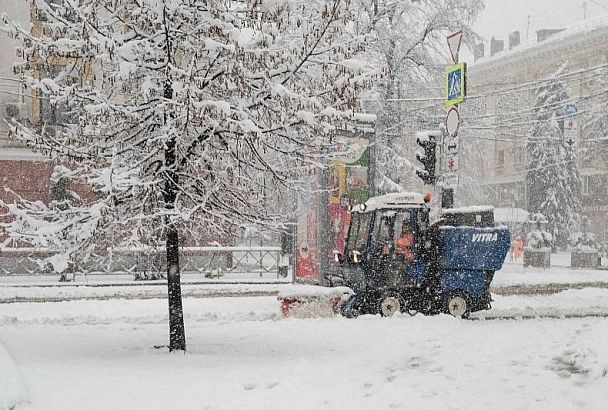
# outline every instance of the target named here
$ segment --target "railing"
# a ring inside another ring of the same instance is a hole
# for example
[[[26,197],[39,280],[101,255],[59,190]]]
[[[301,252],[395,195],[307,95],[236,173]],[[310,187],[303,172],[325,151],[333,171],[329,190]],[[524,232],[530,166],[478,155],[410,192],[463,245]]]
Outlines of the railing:
[[[180,269],[182,273],[197,274],[210,279],[217,278],[246,280],[257,278],[276,279],[287,278],[290,270],[290,256],[283,254],[281,246],[209,246],[205,247],[180,247]],[[166,260],[164,248],[142,247],[117,247],[111,248],[102,254],[93,255],[86,263],[69,268],[69,275],[73,278],[79,274],[95,275],[114,274],[132,275],[137,279],[162,279],[166,273]],[[0,248],[0,275],[18,275],[57,274],[46,258],[58,253],[47,249],[19,248]],[[63,273],[63,280],[70,279]]]

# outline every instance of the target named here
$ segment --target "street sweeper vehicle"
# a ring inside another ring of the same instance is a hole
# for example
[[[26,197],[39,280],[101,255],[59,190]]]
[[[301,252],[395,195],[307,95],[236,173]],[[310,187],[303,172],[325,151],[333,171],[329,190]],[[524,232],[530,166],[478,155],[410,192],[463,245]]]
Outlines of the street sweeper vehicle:
[[[417,193],[395,193],[371,198],[363,204],[351,208],[351,215],[344,253],[333,252],[340,268],[332,283],[349,287],[355,292],[340,306],[340,312],[347,317],[355,317],[361,314],[379,314],[390,317],[397,312],[432,314],[448,313],[456,317],[466,318],[471,312],[491,308],[489,288],[495,271],[500,269],[510,246],[510,234],[508,228],[494,225],[493,207],[477,207],[444,209],[437,221],[430,225],[428,199]]]

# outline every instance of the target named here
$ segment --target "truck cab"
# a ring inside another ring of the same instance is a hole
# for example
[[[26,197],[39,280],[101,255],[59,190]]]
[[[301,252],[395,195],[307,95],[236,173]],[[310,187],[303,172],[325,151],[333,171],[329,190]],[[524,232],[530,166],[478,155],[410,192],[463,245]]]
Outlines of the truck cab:
[[[428,227],[428,211],[421,194],[391,194],[381,197],[376,197],[351,210],[351,221],[347,235],[342,266],[345,281],[356,291],[362,289],[368,284],[376,287],[412,285],[416,280],[424,275],[426,267],[422,260],[422,245],[421,240]],[[413,238],[411,249],[412,258],[408,261],[396,245],[404,226],[408,228]]]

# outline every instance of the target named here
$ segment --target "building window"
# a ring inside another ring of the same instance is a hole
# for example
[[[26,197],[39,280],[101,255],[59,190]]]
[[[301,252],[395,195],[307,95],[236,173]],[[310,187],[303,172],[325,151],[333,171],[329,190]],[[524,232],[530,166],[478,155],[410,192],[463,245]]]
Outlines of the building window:
[[[604,179],[607,177],[604,175],[591,175],[587,176],[583,176],[581,179],[582,181],[582,191],[583,195],[592,195],[600,193],[605,192],[606,188],[604,185]]]
[[[523,165],[525,162],[525,151],[524,147],[517,147],[516,152],[516,163],[519,165]]]
[[[504,172],[504,163],[505,159],[504,150],[500,150],[496,152],[496,161],[495,165],[496,175],[502,175]]]

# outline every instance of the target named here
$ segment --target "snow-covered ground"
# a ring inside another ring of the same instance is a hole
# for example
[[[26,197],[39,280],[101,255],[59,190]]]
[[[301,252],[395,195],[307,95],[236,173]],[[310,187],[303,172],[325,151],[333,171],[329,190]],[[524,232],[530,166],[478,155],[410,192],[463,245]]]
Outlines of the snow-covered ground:
[[[585,283],[601,282],[608,283],[608,267],[602,265],[602,269],[574,269],[570,267],[570,253],[563,253],[551,254],[551,267],[547,269],[526,267],[524,269],[521,258],[513,262],[508,256],[502,269],[494,274],[493,287],[502,287],[516,285],[523,285],[557,283],[562,284],[587,282]],[[601,261],[605,263],[605,257]]]
[[[549,270],[522,268],[521,261],[509,262],[495,275],[493,310],[472,314],[474,320],[462,321],[443,315],[429,317],[400,315],[389,319],[369,315],[351,321],[340,317],[305,319],[281,319],[276,293],[307,292],[307,286],[286,284],[198,284],[186,279],[183,287],[188,354],[169,354],[161,345],[168,343],[166,287],[161,283],[135,283],[114,278],[107,282],[118,286],[100,286],[99,281],[75,287],[73,283],[40,282],[40,277],[3,278],[0,285],[0,345],[7,349],[0,353],[0,405],[27,398],[16,410],[125,409],[371,409],[415,408],[426,409],[605,409],[608,402],[608,288],[608,270],[572,270],[558,256]],[[573,284],[572,288],[557,293],[532,295],[499,292],[517,285],[528,289],[548,284]],[[32,303],[47,299],[55,303]]]
[[[391,318],[365,316],[352,320],[341,318],[281,319],[276,297],[186,298],[184,302],[188,354],[170,354],[153,346],[167,344],[167,310],[166,299],[81,300],[51,303],[13,303],[0,305],[0,339],[12,357],[26,387],[29,402],[18,406],[17,410],[124,409],[374,409],[414,408],[427,409],[604,409],[608,400],[608,319],[599,316],[574,319],[488,320],[459,320],[443,315],[430,317],[401,315]],[[517,313],[579,311],[608,313],[608,289],[584,289],[543,296],[496,296],[492,313],[499,316]]]

